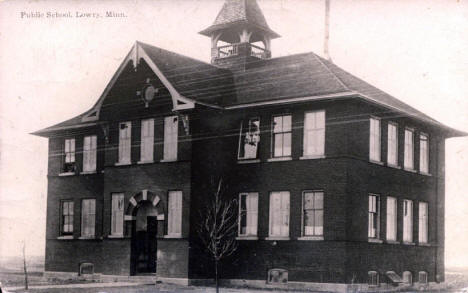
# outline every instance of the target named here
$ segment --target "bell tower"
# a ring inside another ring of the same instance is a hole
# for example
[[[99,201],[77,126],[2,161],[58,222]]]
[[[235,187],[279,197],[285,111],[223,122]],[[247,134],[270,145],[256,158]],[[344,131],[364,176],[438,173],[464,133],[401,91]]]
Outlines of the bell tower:
[[[271,58],[271,40],[280,37],[277,33],[270,29],[260,8],[255,0],[226,0],[220,12],[211,26],[199,33],[211,38],[211,63],[223,67],[231,68],[235,66],[245,69],[245,66],[251,61]]]

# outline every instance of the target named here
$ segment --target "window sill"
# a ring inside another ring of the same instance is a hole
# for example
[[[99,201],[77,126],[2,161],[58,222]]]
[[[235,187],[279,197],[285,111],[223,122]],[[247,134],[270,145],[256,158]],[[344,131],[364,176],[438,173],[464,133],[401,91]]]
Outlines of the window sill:
[[[428,243],[418,243],[418,246],[424,246],[429,247],[432,245]]]
[[[324,237],[322,236],[304,236],[297,238],[297,240],[304,241],[323,241],[324,239]]]
[[[81,236],[77,239],[84,240],[94,240],[97,238],[94,236]]]
[[[120,239],[124,238],[124,235],[108,235],[107,238],[112,239]]]
[[[72,176],[77,174],[74,172],[62,172],[64,173],[60,173],[57,175],[61,177],[68,176]]]
[[[269,236],[271,237],[266,237],[265,240],[278,241],[286,240],[290,240],[290,237],[278,236]]]
[[[416,170],[408,168],[405,167],[404,170],[410,172],[414,173],[418,173]]]
[[[368,241],[370,243],[379,243],[379,244],[383,243],[383,240],[374,238],[369,238]]]
[[[407,245],[415,246],[414,245],[416,244],[413,242],[407,242],[403,241],[402,244]]]
[[[398,169],[401,169],[401,166],[396,165],[387,163],[387,167]]]
[[[177,159],[162,159],[164,160],[160,160],[159,162],[164,163],[177,162]]]
[[[138,161],[137,164],[149,164],[154,163],[154,160],[145,160],[141,161]]]
[[[292,157],[288,156],[290,157],[277,157],[268,159],[267,162],[273,162],[284,161],[288,161],[292,160]]]
[[[380,161],[376,161],[371,159],[369,159],[369,162],[375,164],[383,166],[384,164],[384,163]]]
[[[240,159],[236,162],[239,164],[243,164],[258,163],[260,162],[260,159]]]
[[[389,244],[402,244],[398,241],[392,240],[387,240],[386,243]]]
[[[299,160],[305,160],[320,159],[324,159],[326,158],[325,155],[304,155],[300,157]]]
[[[432,176],[432,174],[422,171],[418,172],[422,175],[428,176]]]
[[[131,165],[131,162],[118,162],[113,165],[117,166],[122,166]]]
[[[86,171],[80,172],[80,175],[84,175],[95,174],[97,173],[95,169],[94,171]]]
[[[74,239],[74,236],[72,235],[63,235],[65,236],[60,236],[56,238],[59,240],[70,240]]]
[[[164,237],[162,238],[168,239],[172,239],[183,238],[182,235],[183,234],[172,234],[170,235],[164,235]]]
[[[256,236],[249,236],[245,235],[247,236],[238,236],[237,235],[236,240],[256,240],[260,239]]]

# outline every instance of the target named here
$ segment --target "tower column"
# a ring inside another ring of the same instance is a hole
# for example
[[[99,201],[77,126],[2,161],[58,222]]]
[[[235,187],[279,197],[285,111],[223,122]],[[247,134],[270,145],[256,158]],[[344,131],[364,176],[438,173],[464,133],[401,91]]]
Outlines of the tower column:
[[[245,27],[239,35],[240,41],[242,43],[246,43],[250,42],[250,38],[252,34],[252,32],[249,32]]]

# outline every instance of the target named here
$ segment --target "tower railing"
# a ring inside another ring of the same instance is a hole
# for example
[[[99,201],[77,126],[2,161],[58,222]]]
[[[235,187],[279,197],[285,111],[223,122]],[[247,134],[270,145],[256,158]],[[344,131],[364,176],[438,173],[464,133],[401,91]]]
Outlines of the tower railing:
[[[266,59],[271,57],[271,52],[261,47],[248,43],[236,43],[217,47],[212,50],[212,58],[218,59],[225,58],[233,56],[238,56],[243,55],[256,57],[262,59]]]

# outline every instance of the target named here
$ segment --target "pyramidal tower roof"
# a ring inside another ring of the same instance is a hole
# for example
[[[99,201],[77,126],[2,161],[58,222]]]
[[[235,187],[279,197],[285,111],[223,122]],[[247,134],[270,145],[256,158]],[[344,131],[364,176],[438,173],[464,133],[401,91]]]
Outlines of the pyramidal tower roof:
[[[200,32],[200,34],[208,36],[217,31],[230,27],[241,25],[246,25],[254,27],[263,31],[272,38],[276,38],[280,36],[270,29],[262,12],[256,0],[226,0],[220,12],[211,26]]]

